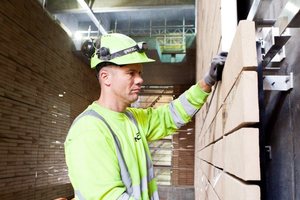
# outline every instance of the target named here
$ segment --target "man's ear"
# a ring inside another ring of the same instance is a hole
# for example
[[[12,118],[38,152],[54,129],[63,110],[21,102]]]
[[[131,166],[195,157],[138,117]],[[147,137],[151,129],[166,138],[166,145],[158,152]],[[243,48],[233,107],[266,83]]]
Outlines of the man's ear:
[[[102,68],[99,73],[99,79],[104,85],[109,86],[111,85],[111,76],[112,78],[110,70],[106,69],[107,68]]]

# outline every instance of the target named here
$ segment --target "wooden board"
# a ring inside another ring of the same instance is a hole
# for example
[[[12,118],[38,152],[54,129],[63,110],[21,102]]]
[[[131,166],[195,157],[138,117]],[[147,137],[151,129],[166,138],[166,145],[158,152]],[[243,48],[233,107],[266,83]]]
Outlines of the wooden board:
[[[243,71],[226,99],[223,110],[224,132],[225,135],[241,127],[245,126],[259,122],[258,94],[257,77],[257,73],[252,71]]]
[[[253,128],[242,128],[235,132],[212,144],[208,146],[196,153],[201,159],[218,167],[223,169],[229,173],[233,174],[238,177],[246,181],[251,180],[260,180],[260,173],[259,150],[259,141],[258,130]]]
[[[246,184],[233,177],[226,173],[222,173],[224,174],[220,177],[220,187],[215,187],[216,192],[220,198],[220,200],[227,200],[231,199],[242,200],[260,200],[260,187],[257,185]]]
[[[224,143],[225,154],[224,163],[224,169],[228,172],[246,181],[256,180],[260,180],[260,171],[259,148],[259,133],[258,129],[254,128],[243,128],[229,135],[224,138],[225,142]]]
[[[198,14],[197,27],[201,27],[197,34],[197,44],[199,44],[197,47],[197,80],[201,79],[207,71],[210,65],[212,57],[217,53],[218,49],[221,39],[221,34],[220,29],[221,31],[220,6],[220,0],[212,0],[208,2],[202,1],[198,3],[198,10],[197,8]]]
[[[197,151],[197,156],[201,159],[206,161],[207,162],[212,164],[215,166],[220,167],[218,168],[223,168],[224,164],[224,160],[223,153],[224,152],[223,145],[223,140],[220,140],[215,143],[210,145],[198,152]]]
[[[215,195],[221,200],[235,199],[248,200],[260,200],[260,190],[259,186],[255,185],[249,184],[244,183],[224,171],[219,169],[208,163],[204,161],[200,161],[200,169],[197,171],[201,174],[199,182],[200,183],[197,190],[199,191],[198,196],[205,196],[204,200],[205,199],[215,199]],[[207,194],[210,189],[211,198],[207,198]],[[215,193],[216,195],[212,194]]]
[[[223,116],[222,107],[218,112],[216,116],[212,122],[208,129],[203,135],[203,136],[200,141],[200,149],[202,149],[208,145],[209,145],[214,142],[215,142],[220,139],[222,139],[223,133]]]
[[[215,170],[210,171],[208,170],[213,169],[208,167],[212,165],[205,164],[205,162],[199,159],[198,162],[200,163],[199,167],[197,171],[199,179],[198,182],[200,183],[197,185],[195,185],[196,194],[195,199],[200,200],[220,200],[217,194],[214,189],[213,181],[211,177],[211,173],[208,173],[213,171]]]
[[[220,109],[232,89],[242,70],[255,70],[257,64],[255,40],[255,33],[254,26],[253,22],[247,21],[241,21],[238,27],[233,44],[230,50],[223,73],[223,80],[217,84],[217,88],[212,93],[213,95],[209,97],[207,103],[205,104],[206,110],[209,110],[204,117],[203,125],[201,128],[200,138],[204,137],[213,120],[215,119],[217,113]],[[247,46],[247,50],[240,50],[243,46]],[[227,108],[223,109],[226,113]],[[233,95],[235,94],[231,94],[231,99]],[[242,59],[236,59],[237,57]],[[253,95],[253,100],[255,97]],[[227,103],[230,101],[228,99]],[[213,142],[214,141],[208,141]]]
[[[221,95],[222,94],[220,84],[218,84],[216,89],[211,93],[213,94],[209,96],[205,105],[207,108],[205,119],[202,127],[201,134],[201,135],[206,133],[211,125],[212,122],[215,118],[217,113],[221,107],[223,103],[219,101],[221,98],[220,94]]]
[[[254,22],[248,21],[240,21],[230,49],[223,73],[222,81],[217,86],[212,93],[207,102],[204,106],[204,110],[198,116],[202,118],[196,120],[196,147],[195,174],[195,179],[196,199],[218,199],[222,200],[241,199],[260,199],[260,189],[258,185],[253,185],[248,181],[256,180],[260,180],[259,151],[258,132],[256,129],[246,128],[259,122],[257,80],[257,74],[255,71],[257,67],[255,28]],[[218,43],[221,36],[221,32],[218,28],[221,23],[218,6],[208,1],[200,1],[197,10],[201,11],[198,16],[199,36],[197,40],[198,44],[197,49],[197,76],[198,80],[202,78],[207,70],[213,57],[221,48]]]
[[[222,78],[222,102],[224,102],[232,87],[237,79],[239,75],[242,70],[255,70],[257,66],[257,60],[256,45],[255,26],[254,22],[250,21],[242,20],[244,21],[240,21],[234,38],[224,67]]]
[[[219,185],[220,181],[219,183],[220,178],[223,174],[223,170],[218,168],[217,168],[209,163],[200,159],[199,166],[199,167],[202,171],[206,177],[209,182],[212,186],[214,188],[218,185]]]

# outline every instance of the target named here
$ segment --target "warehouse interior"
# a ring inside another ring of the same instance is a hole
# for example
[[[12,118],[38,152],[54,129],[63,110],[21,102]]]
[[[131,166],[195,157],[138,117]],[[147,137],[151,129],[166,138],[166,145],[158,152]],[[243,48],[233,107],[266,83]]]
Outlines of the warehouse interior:
[[[85,40],[109,33],[123,33],[138,41],[145,41],[148,45],[147,55],[157,61],[144,65],[143,72],[144,81],[139,99],[130,106],[140,108],[157,107],[168,103],[175,99],[204,76],[208,69],[213,56],[222,51],[229,52],[221,80],[213,89],[207,101],[191,122],[180,129],[173,135],[149,144],[161,200],[191,200],[224,200],[265,199],[269,200],[300,199],[300,146],[299,120],[300,114],[299,67],[300,37],[300,0],[294,0],[225,0],[167,0],[163,1],[129,0],[5,0],[0,2],[0,84],[0,196],[2,200],[21,199],[55,199],[64,200],[74,198],[74,191],[70,182],[64,154],[64,142],[70,126],[75,118],[89,105],[99,97],[100,91],[94,70],[89,67],[89,59],[81,53],[81,46]]]

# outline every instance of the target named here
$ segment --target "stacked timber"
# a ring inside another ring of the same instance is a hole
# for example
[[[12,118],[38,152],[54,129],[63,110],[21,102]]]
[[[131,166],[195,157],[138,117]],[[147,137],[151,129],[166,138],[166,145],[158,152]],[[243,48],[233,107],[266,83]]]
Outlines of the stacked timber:
[[[5,200],[16,199],[54,199],[60,197],[67,197],[73,194],[73,190],[68,178],[66,166],[64,159],[64,151],[63,144],[69,127],[73,119],[96,97],[99,90],[93,72],[81,61],[72,54],[72,41],[59,25],[43,9],[36,0],[21,0],[19,1],[0,1],[0,131],[0,198]]]
[[[197,129],[196,138],[195,179],[195,187],[196,199],[203,200],[256,200],[260,199],[260,187],[256,184],[260,179],[259,138],[259,130],[253,126],[259,122],[258,92],[257,77],[257,62],[255,30],[254,22],[246,21],[240,21],[223,71],[222,81],[218,83],[198,117],[197,122],[202,121],[202,125]]]

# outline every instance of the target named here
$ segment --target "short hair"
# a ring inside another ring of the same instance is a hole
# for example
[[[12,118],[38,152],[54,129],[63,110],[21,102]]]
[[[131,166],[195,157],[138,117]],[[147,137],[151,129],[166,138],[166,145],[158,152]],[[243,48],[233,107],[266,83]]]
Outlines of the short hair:
[[[99,78],[99,73],[102,68],[108,66],[117,66],[121,67],[125,65],[118,65],[112,62],[103,62],[101,63],[100,63],[95,67],[96,71],[96,76],[98,80]]]

